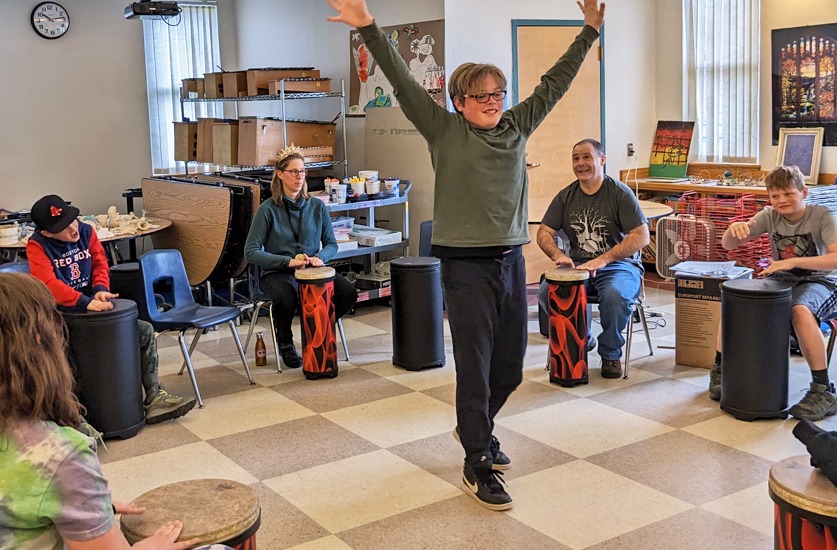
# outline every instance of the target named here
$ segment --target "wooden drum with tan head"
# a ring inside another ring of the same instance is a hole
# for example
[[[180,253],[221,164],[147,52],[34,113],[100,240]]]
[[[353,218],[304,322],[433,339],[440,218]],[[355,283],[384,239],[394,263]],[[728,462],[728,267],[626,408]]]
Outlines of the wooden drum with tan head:
[[[178,519],[183,522],[183,529],[178,540],[199,539],[198,545],[222,544],[237,550],[256,550],[256,533],[260,525],[261,511],[258,496],[250,487],[235,481],[220,479],[201,479],[178,482],[162,486],[147,492],[135,499],[132,504],[147,508],[142,515],[122,515],[121,528],[128,542],[132,544],[150,536],[163,524]]]
[[[326,377],[335,378],[338,372],[335,331],[336,316],[333,298],[336,272],[332,267],[323,267],[296,269],[295,276],[299,289],[301,326],[303,349],[302,357],[303,361],[302,370],[307,379]]]
[[[774,503],[774,548],[778,550],[837,550],[837,488],[824,474],[810,465],[810,457],[805,455],[788,458],[776,463],[771,467],[768,486],[770,496]]]
[[[544,276],[548,286],[547,312],[549,329],[548,334],[549,343],[547,361],[550,381],[565,387],[588,383],[587,330],[587,295],[585,283],[589,278],[589,271],[570,268],[560,267],[546,272]]]

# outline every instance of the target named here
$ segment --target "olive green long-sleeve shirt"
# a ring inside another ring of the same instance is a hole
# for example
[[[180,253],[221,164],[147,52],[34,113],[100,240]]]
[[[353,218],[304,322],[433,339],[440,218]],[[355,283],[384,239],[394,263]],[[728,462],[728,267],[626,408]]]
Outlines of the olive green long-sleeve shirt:
[[[467,248],[518,245],[529,242],[527,193],[528,189],[525,154],[526,141],[568,89],[586,54],[599,35],[591,26],[585,26],[565,53],[541,78],[541,82],[527,99],[504,112],[497,126],[489,130],[474,129],[461,114],[450,112],[438,105],[412,76],[400,55],[392,48],[383,32],[374,24],[359,29],[367,46],[389,80],[405,114],[427,141],[435,173],[433,245]]]

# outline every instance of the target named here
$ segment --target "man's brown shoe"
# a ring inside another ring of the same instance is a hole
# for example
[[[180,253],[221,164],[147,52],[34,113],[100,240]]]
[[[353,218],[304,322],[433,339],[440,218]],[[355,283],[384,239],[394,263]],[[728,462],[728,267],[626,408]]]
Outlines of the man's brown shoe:
[[[618,378],[622,376],[622,364],[620,359],[602,359],[601,366],[601,373],[602,377],[607,378]]]

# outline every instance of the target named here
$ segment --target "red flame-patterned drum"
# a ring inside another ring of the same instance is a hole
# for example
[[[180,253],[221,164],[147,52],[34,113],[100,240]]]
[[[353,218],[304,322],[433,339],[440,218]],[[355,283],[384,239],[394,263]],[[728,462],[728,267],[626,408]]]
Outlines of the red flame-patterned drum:
[[[183,521],[183,529],[178,540],[198,539],[197,545],[222,544],[237,550],[256,550],[256,533],[260,526],[261,511],[258,497],[254,490],[239,482],[223,479],[196,479],[168,484],[146,492],[131,502],[135,505],[147,508],[144,513],[136,515],[122,515],[121,528],[128,542],[133,544],[154,534],[161,525],[176,519]]]
[[[585,282],[589,277],[588,271],[562,267],[544,272],[548,286],[547,310],[549,330],[548,334],[549,344],[547,360],[550,381],[565,387],[588,383],[587,326],[587,297]]]
[[[302,370],[307,379],[313,379],[324,377],[336,377],[338,372],[335,330],[336,317],[333,299],[334,289],[333,283],[336,273],[332,267],[322,267],[298,269],[295,274],[299,289],[301,326],[303,348],[302,355],[303,363]]]
[[[804,455],[785,459],[771,466],[768,485],[770,497],[774,502],[774,549],[779,550],[837,550],[837,487],[821,472],[810,465],[810,456]]]

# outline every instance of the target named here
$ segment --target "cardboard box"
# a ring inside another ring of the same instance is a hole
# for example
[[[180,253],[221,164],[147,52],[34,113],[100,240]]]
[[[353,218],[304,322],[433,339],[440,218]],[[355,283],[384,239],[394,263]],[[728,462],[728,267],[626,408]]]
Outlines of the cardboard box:
[[[333,149],[335,145],[336,124],[314,121],[284,121],[272,118],[241,117],[239,124],[239,164],[247,166],[263,166],[273,164],[277,152],[286,146],[283,136],[283,128],[287,135],[287,145],[293,144],[304,149],[328,147],[331,152],[326,149],[319,149],[305,152],[306,158],[311,158],[311,162],[333,160]]]
[[[224,97],[223,92],[223,72],[219,72],[215,73],[204,73],[204,87],[205,97],[215,99]]]
[[[200,78],[190,78],[188,79],[182,79],[181,97],[185,98],[204,98],[204,79]]]
[[[226,72],[222,73],[222,92],[224,98],[236,98],[242,95],[246,95],[247,87],[246,71],[238,71],[234,72]]]
[[[380,246],[399,243],[402,241],[401,232],[378,227],[372,227],[356,224],[354,224],[349,236],[357,241],[360,246]]]
[[[331,92],[330,82],[331,84],[331,78],[293,78],[284,80],[285,86],[285,93],[302,93],[325,92]],[[282,80],[268,81],[268,91],[270,95],[276,95],[280,94]]]
[[[199,118],[197,121],[197,150],[196,159],[198,162],[213,163],[213,125],[216,123],[226,122],[225,119],[207,118]]]
[[[223,165],[238,165],[238,144],[239,140],[238,131],[238,121],[232,120],[226,122],[212,124],[213,163]]]
[[[174,122],[174,158],[178,161],[192,162],[197,160],[197,154],[198,140],[197,136],[198,128],[198,122],[185,121],[183,122]]]
[[[706,277],[694,275],[675,275],[675,309],[676,329],[675,362],[679,365],[707,368],[713,367],[717,343],[717,337],[721,320],[721,284],[729,278]],[[735,278],[751,278],[752,269]]]
[[[271,68],[251,69],[247,70],[247,92],[248,96],[264,95],[268,94],[268,82],[291,78],[320,78],[320,72],[312,67],[292,67],[290,68]]]

